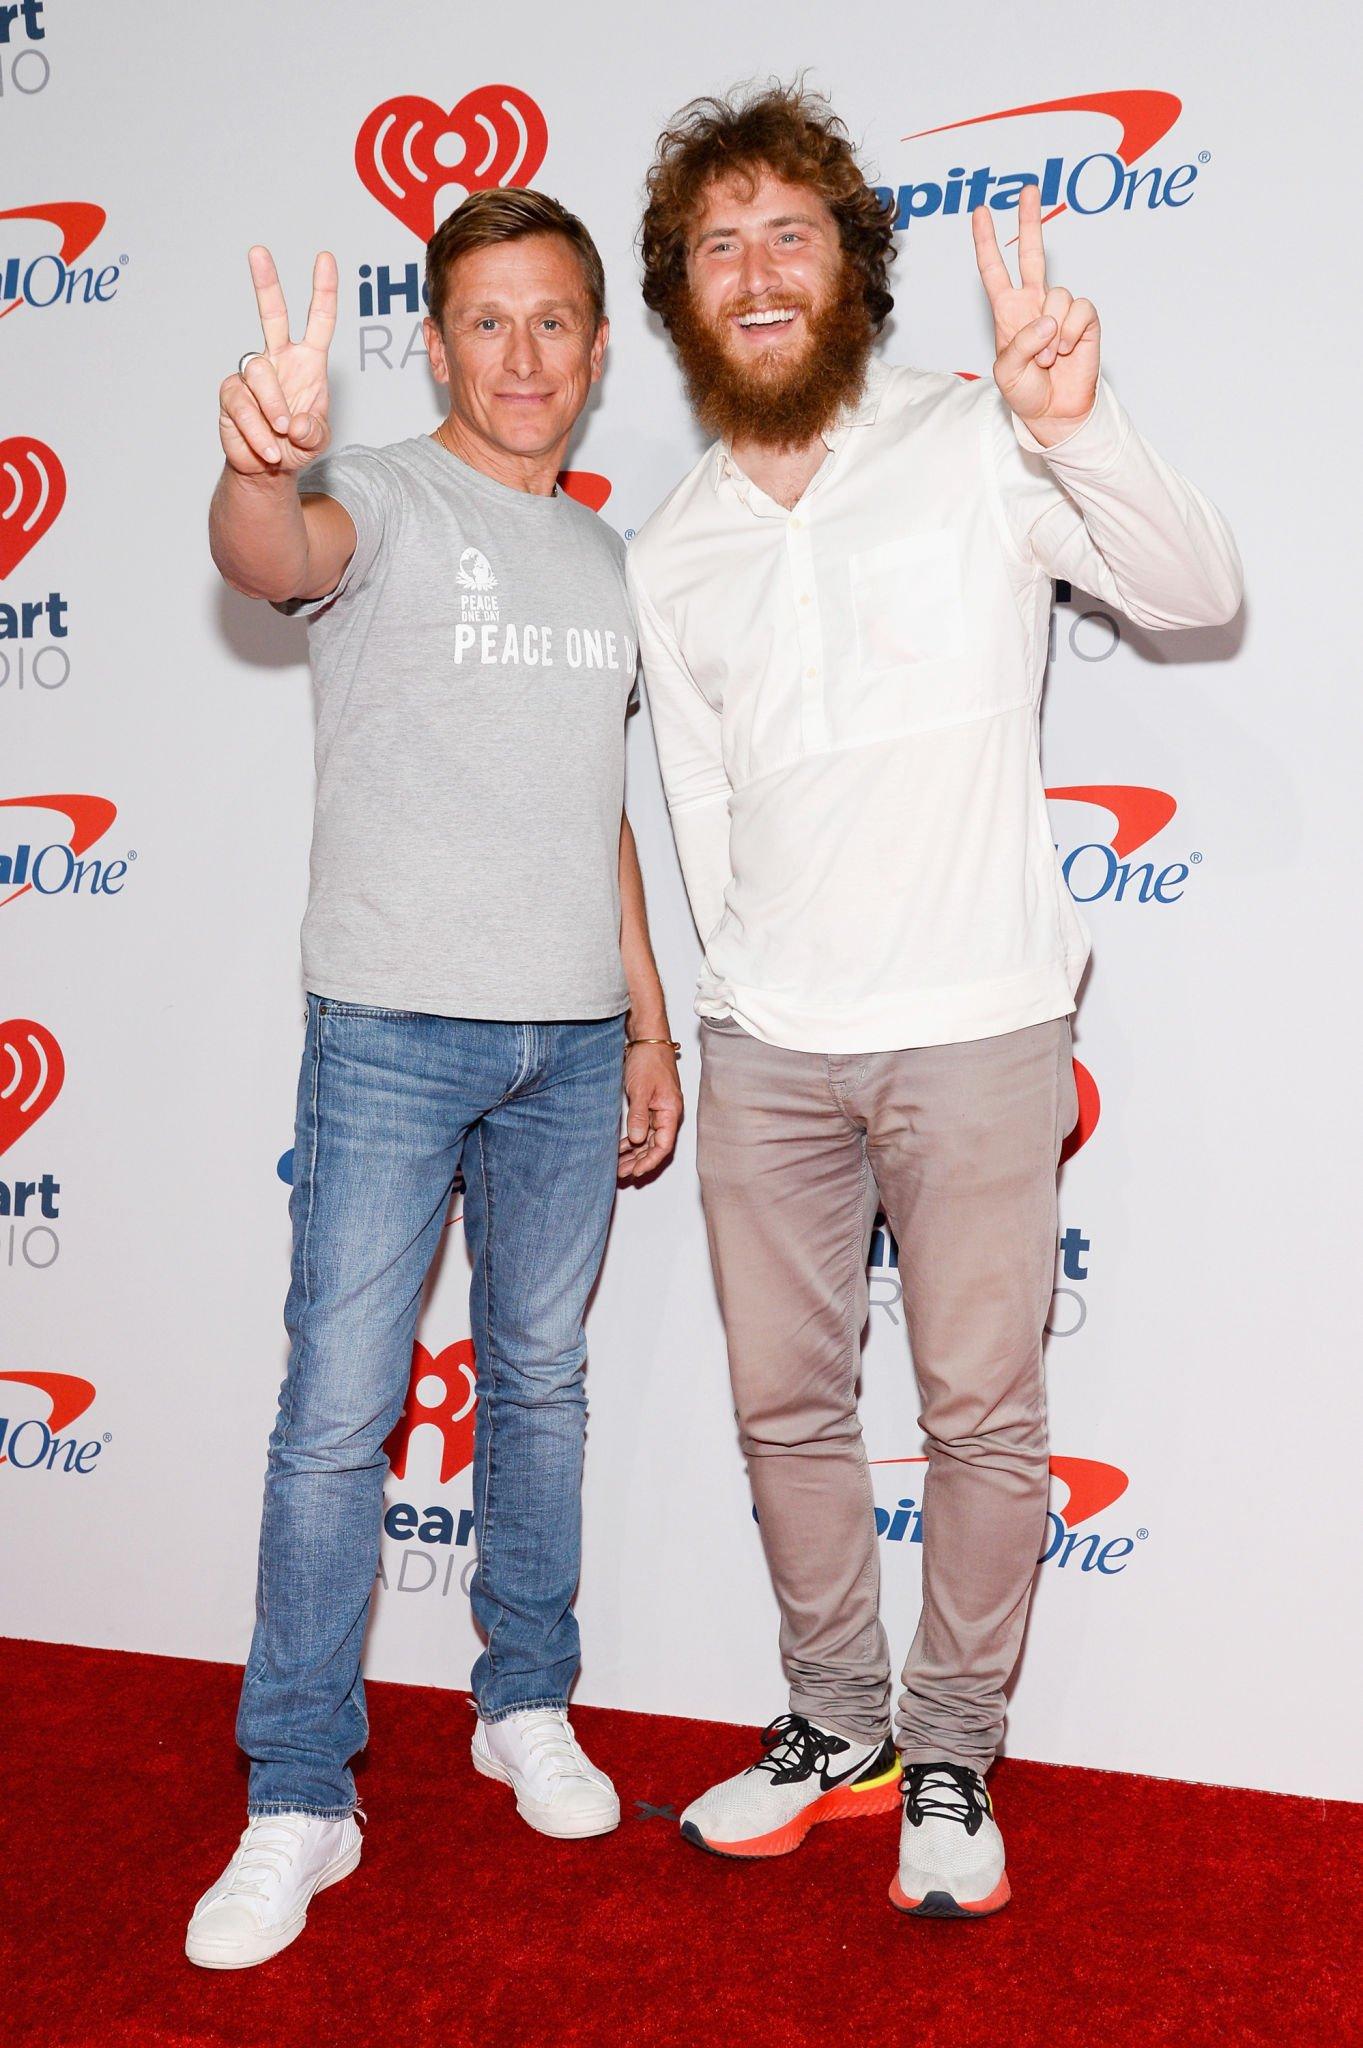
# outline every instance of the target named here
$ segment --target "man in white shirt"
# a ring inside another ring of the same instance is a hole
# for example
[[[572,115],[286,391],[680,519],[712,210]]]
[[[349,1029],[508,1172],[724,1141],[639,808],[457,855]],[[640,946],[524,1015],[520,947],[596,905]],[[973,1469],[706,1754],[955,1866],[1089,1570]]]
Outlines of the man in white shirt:
[[[791,89],[687,108],[658,146],[643,225],[644,297],[672,334],[697,416],[717,438],[635,540],[628,560],[654,728],[680,859],[705,956],[696,1006],[704,1022],[698,1160],[743,1446],[781,1618],[790,1710],[764,1732],[762,1760],[687,1808],[682,1833],[704,1849],[744,1858],[789,1852],[817,1821],[904,1807],[894,1904],[919,1915],[983,1915],[1008,1901],[1003,1846],[983,1780],[997,1748],[1044,1525],[1049,1477],[1041,1337],[1054,1275],[1057,1155],[1076,1114],[1068,1021],[1089,945],[1057,865],[1040,770],[1038,726],[1053,578],[1067,578],[1151,629],[1225,622],[1241,601],[1239,557],[1221,515],[1141,440],[1100,375],[1097,312],[1046,279],[1037,188],[1018,196],[1020,284],[1005,267],[987,206],[971,218],[997,337],[992,383],[874,363],[871,347],[890,307],[891,226],[827,103]],[[894,1734],[871,1493],[855,1400],[868,1237],[878,1198],[896,1234],[928,1456],[921,1621],[905,1669]]]

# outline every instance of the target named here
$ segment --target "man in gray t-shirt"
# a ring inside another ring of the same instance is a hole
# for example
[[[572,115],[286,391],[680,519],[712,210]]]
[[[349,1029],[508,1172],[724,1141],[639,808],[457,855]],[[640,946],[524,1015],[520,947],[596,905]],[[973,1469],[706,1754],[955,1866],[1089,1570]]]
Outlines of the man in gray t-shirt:
[[[630,1001],[621,966],[618,884],[625,706],[634,682],[636,652],[624,583],[624,544],[601,519],[559,490],[548,496],[513,488],[459,461],[437,440],[423,435],[381,450],[351,449],[322,458],[302,475],[301,490],[324,494],[350,514],[357,540],[337,589],[283,607],[309,615],[317,707],[317,803],[302,961],[307,988],[323,996],[439,1014],[494,1019],[589,1019],[618,1015]]]
[[[681,1110],[673,1043],[649,940],[634,842],[622,810],[624,720],[637,662],[619,539],[555,483],[572,429],[599,374],[608,333],[600,259],[583,225],[543,194],[494,190],[470,197],[427,247],[428,352],[451,405],[436,434],[327,456],[326,354],[335,320],[336,263],[319,256],[305,337],[293,343],[273,260],[251,252],[265,345],[220,392],[225,467],[210,519],[214,559],[230,585],[309,619],[316,706],[317,795],[302,957],[309,1002],[295,1141],[290,1359],[268,1457],[254,1633],[236,1730],[251,1763],[248,1828],[227,1867],[193,1911],[185,1951],[205,1967],[240,1968],[268,1960],[301,1932],[311,1896],[355,1868],[361,1847],[349,1761],[367,1737],[360,1659],[377,1560],[387,1440],[402,1440],[421,1292],[462,1170],[476,1369],[473,1614],[486,1643],[473,1671],[475,1769],[511,1788],[521,1817],[553,1837],[591,1837],[619,1824],[616,1791],[578,1746],[565,1709],[576,1671],[585,1305],[599,1268],[617,1179],[649,1175],[671,1154]]]

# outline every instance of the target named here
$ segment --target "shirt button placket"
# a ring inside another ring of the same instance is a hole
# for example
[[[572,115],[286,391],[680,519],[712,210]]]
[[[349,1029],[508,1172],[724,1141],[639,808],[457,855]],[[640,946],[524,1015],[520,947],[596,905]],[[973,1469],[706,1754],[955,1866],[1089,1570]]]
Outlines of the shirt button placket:
[[[800,665],[801,740],[805,752],[820,751],[828,744],[824,686],[824,661],[808,514],[795,511],[787,522],[787,552],[794,596],[795,626]]]

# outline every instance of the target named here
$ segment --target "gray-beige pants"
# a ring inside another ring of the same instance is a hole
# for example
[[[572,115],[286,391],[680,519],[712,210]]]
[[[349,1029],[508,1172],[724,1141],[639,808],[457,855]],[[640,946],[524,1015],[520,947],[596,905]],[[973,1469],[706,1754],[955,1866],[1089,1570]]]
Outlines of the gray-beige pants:
[[[982,1040],[875,1054],[818,1055],[763,1044],[730,1022],[704,1026],[697,1154],[714,1271],[725,1322],[734,1399],[765,1551],[782,1616],[780,1643],[792,1709],[853,1740],[880,1740],[890,1725],[891,1671],[879,1609],[879,1564],[870,1477],[856,1406],[861,1334],[868,1315],[867,1251],[878,1195],[898,1240],[904,1303],[928,1455],[923,1522],[923,1610],[904,1673],[895,1735],[906,1761],[947,1760],[986,1771],[1002,1735],[1006,1684],[1017,1657],[1044,1528],[1049,1460],[1041,1342],[1055,1275],[1057,1154],[1077,1115],[1068,1019]]]

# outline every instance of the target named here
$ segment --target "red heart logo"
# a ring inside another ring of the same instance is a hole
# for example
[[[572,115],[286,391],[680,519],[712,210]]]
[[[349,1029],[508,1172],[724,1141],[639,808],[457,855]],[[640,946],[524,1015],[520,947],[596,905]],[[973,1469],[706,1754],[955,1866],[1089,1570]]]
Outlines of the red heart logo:
[[[440,1483],[444,1485],[472,1462],[476,1413],[475,1353],[472,1341],[466,1339],[447,1347],[434,1357],[419,1341],[414,1346],[408,1391],[403,1413],[384,1445],[394,1477],[405,1478],[409,1443],[415,1428],[427,1423],[437,1428],[441,1436]],[[441,1382],[441,1391],[435,1400],[424,1400],[418,1395],[421,1382],[432,1375]]]
[[[1087,1068],[1077,1058],[1072,1061],[1078,1102],[1078,1119],[1074,1128],[1064,1142],[1060,1155],[1062,1163],[1069,1160],[1091,1137],[1101,1114],[1101,1102],[1096,1082]]]
[[[0,580],[7,576],[39,541],[55,521],[65,501],[67,485],[64,468],[53,450],[31,437],[15,436],[0,442]]]
[[[356,169],[367,190],[424,243],[436,230],[435,207],[443,189],[453,185],[468,193],[491,188],[530,185],[543,160],[548,144],[547,123],[538,105],[519,88],[490,84],[469,92],[447,113],[432,101],[416,96],[400,96],[384,102],[367,117],[356,138]]]
[[[611,494],[612,485],[605,476],[597,473],[581,471],[565,471],[558,474],[557,483],[564,493],[596,512],[600,512]]]
[[[64,1059],[56,1038],[45,1027],[30,1020],[12,1019],[0,1023],[0,1154],[6,1150],[45,1113],[62,1089],[65,1074]]]

